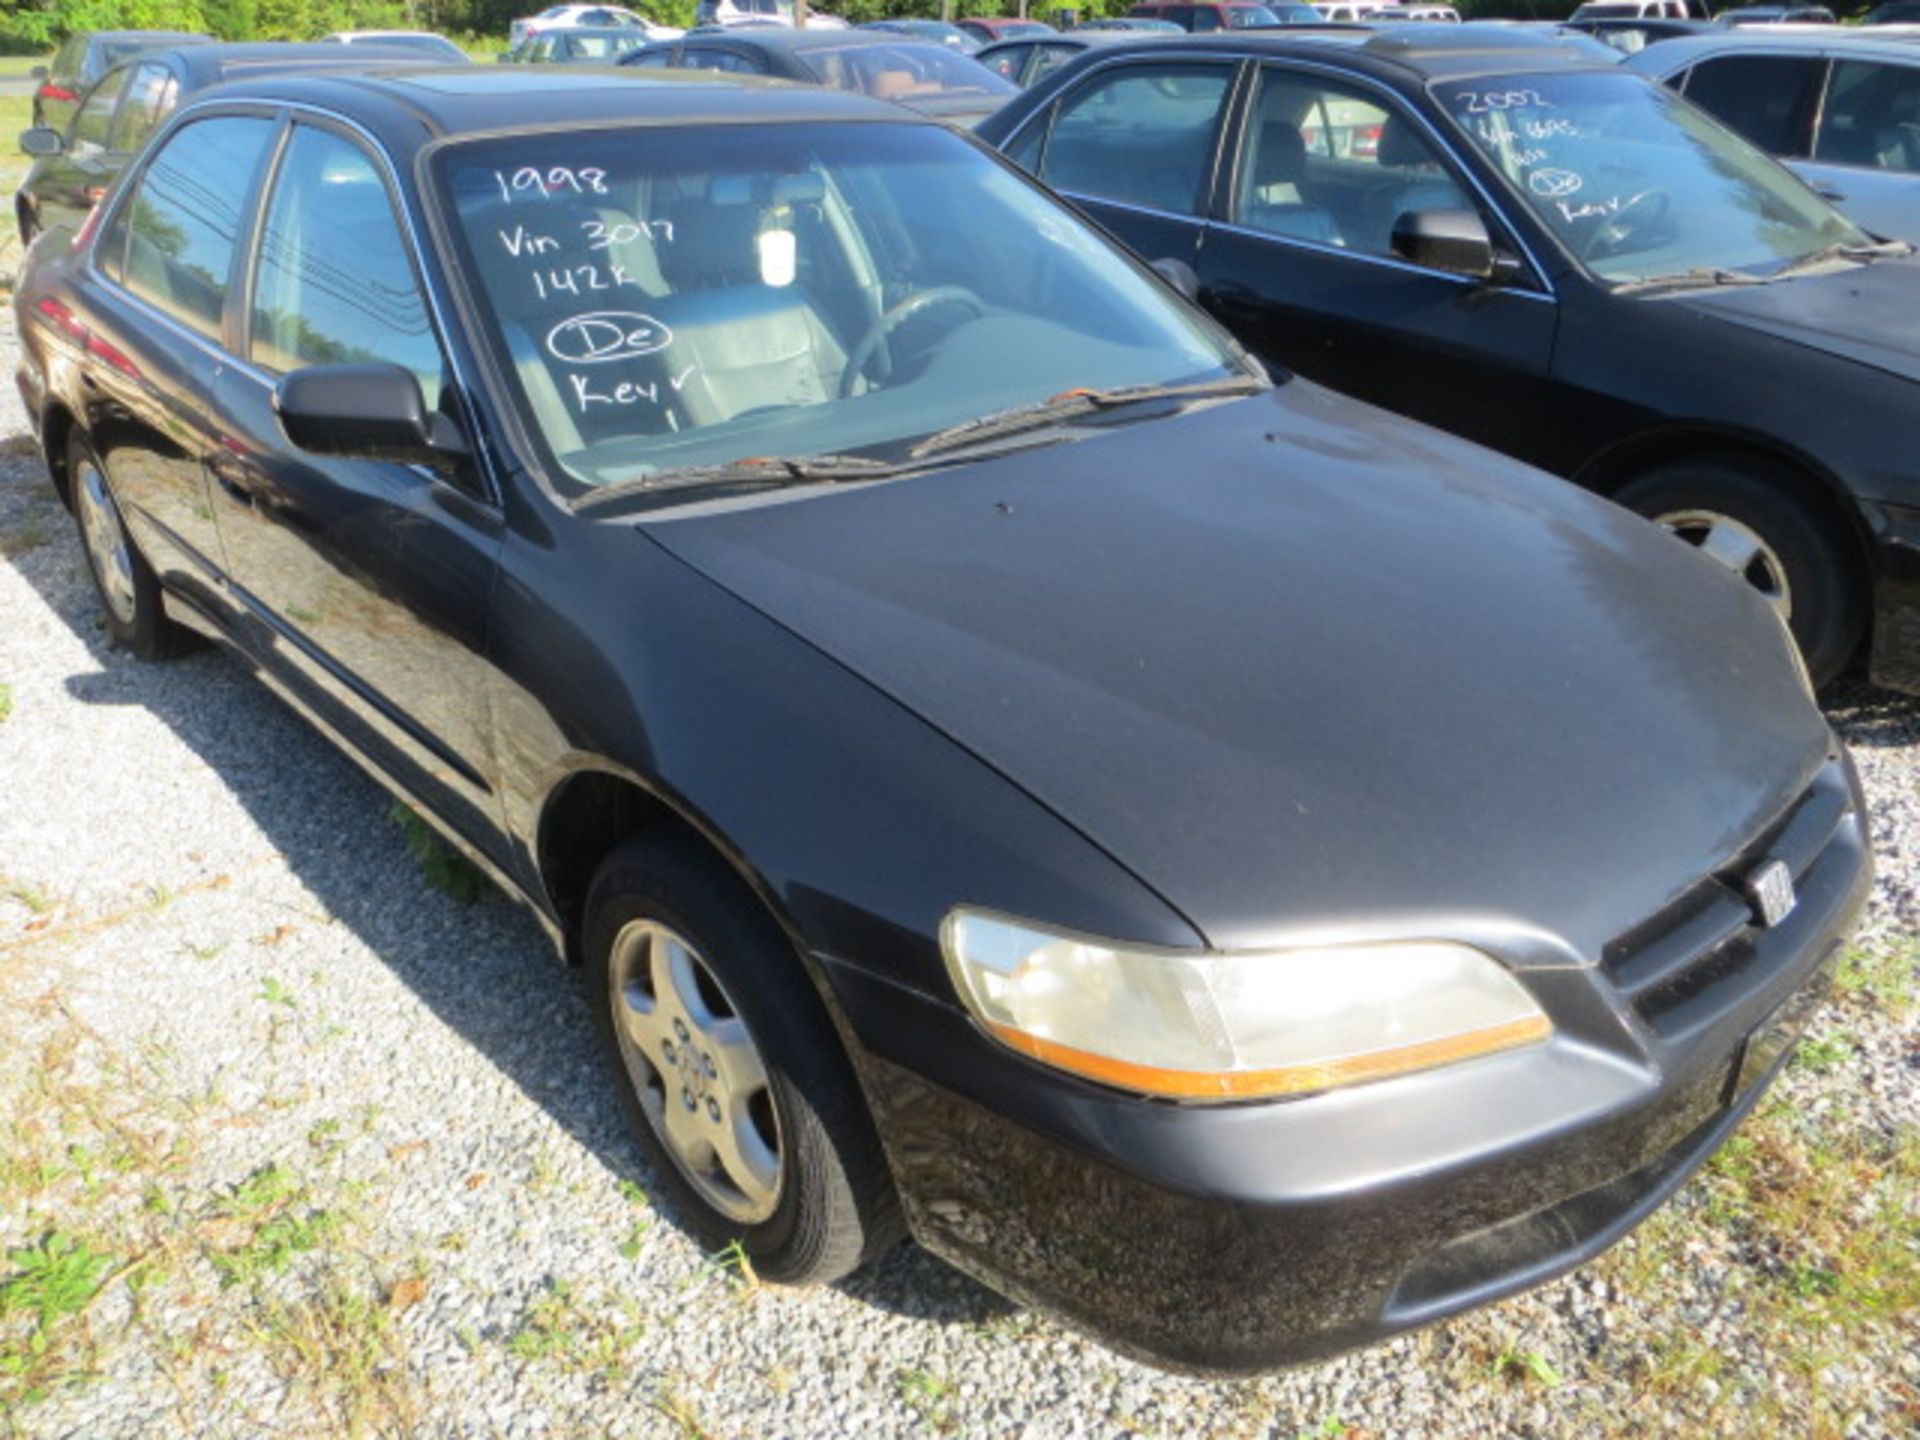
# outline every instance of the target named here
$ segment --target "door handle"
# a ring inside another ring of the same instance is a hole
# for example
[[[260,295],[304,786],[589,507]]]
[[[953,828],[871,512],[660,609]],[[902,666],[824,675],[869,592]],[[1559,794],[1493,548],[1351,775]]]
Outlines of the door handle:
[[[1259,302],[1258,294],[1248,286],[1235,282],[1225,282],[1201,287],[1199,298],[1203,305],[1231,310],[1247,311],[1256,308]]]

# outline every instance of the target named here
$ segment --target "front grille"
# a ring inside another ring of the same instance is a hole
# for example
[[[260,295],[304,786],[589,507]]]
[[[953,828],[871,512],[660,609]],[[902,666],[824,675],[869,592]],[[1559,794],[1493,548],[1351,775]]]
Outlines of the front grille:
[[[1822,768],[1806,791],[1740,853],[1651,918],[1611,941],[1602,952],[1601,972],[1629,1000],[1636,1014],[1659,1035],[1681,1034],[1710,1018],[1743,990],[1740,982],[1761,955],[1764,930],[1743,889],[1745,877],[1769,860],[1780,860],[1792,875],[1802,904],[1820,904],[1830,871],[1846,868],[1853,847],[1836,844],[1844,836],[1859,839],[1844,763],[1836,757]]]

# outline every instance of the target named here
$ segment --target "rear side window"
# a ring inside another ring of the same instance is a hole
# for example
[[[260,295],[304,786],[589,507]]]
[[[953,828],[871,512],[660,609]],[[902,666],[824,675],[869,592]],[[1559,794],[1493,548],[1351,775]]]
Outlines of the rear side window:
[[[1842,60],[1835,64],[1816,142],[1815,157],[1818,161],[1914,173],[1920,172],[1920,67]]]
[[[114,229],[102,242],[103,263],[111,267],[116,232],[125,231],[124,263],[120,278],[128,290],[196,332],[216,341],[220,337],[223,300],[232,276],[234,252],[253,175],[274,131],[273,121],[255,116],[221,116],[186,125],[166,141],[142,172],[137,188],[118,209]]]
[[[108,73],[88,96],[74,117],[70,133],[70,143],[76,149],[82,146],[98,149],[106,147],[111,123],[120,94],[125,88],[129,73],[125,68]]]
[[[134,73],[115,125],[111,148],[130,153],[142,146],[176,105],[178,91],[177,82],[165,66],[150,63],[141,65]]]
[[[1137,65],[1102,73],[1062,102],[1044,153],[1042,177],[1055,188],[1176,213],[1193,214],[1199,204],[1213,153],[1219,115],[1232,76],[1229,66],[1208,64]]]
[[[991,56],[977,57],[993,72],[1010,81],[1018,83],[1032,47],[1024,43],[997,48]]]
[[[1684,94],[1756,146],[1774,155],[1797,157],[1809,154],[1813,113],[1825,61],[1819,59],[1778,56],[1737,55],[1703,61],[1692,69]]]
[[[262,229],[250,324],[250,359],[263,368],[280,374],[314,364],[385,362],[404,366],[415,373],[430,404],[438,399],[443,364],[388,192],[371,158],[359,147],[328,131],[297,125],[275,180]]]

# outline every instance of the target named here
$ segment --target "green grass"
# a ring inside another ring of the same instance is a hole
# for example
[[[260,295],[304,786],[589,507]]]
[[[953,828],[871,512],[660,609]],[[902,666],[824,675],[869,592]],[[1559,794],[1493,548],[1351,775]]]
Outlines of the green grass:
[[[405,835],[407,846],[421,866],[423,876],[429,886],[463,903],[470,904],[481,898],[488,888],[487,877],[462,856],[448,846],[436,830],[412,810],[396,801],[390,813]]]
[[[0,77],[26,77],[33,67],[48,64],[51,55],[0,55]]]

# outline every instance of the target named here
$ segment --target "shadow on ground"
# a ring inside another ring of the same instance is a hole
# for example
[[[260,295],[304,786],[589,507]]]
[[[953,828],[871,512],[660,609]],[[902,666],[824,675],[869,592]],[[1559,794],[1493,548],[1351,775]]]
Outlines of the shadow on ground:
[[[112,644],[103,631],[77,540],[67,528],[55,540],[10,562],[87,647],[98,670],[68,678],[68,692],[85,704],[139,706],[160,718],[227,786],[295,876],[335,920],[367,946],[448,1026],[461,1035],[615,1175],[659,1196],[650,1167],[630,1134],[592,1034],[587,1002],[573,975],[561,966],[533,918],[491,888],[470,906],[428,888],[395,822],[389,795],[250,675],[239,658],[209,645],[166,665],[143,664]],[[844,1293],[887,1312],[944,1323],[982,1321],[1009,1313],[1010,1303],[909,1243],[841,1285]],[[685,1229],[666,1201],[656,1200],[668,1220]]]

